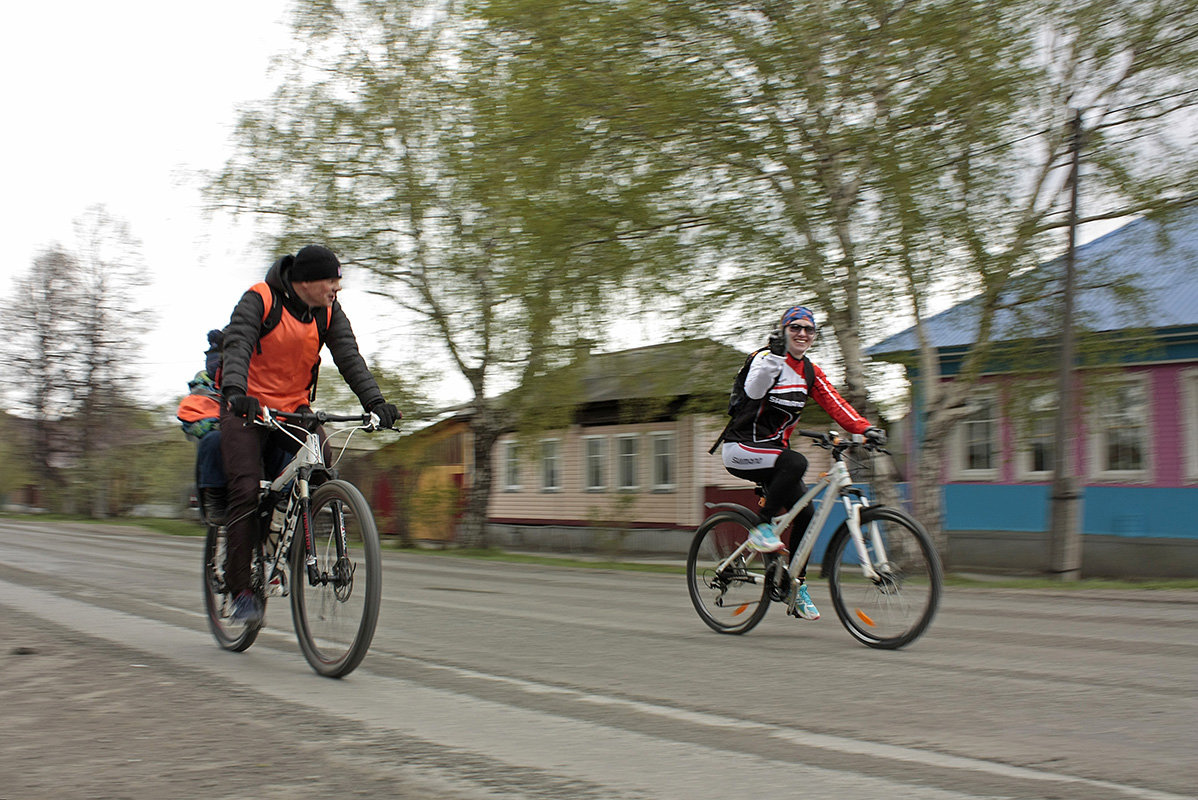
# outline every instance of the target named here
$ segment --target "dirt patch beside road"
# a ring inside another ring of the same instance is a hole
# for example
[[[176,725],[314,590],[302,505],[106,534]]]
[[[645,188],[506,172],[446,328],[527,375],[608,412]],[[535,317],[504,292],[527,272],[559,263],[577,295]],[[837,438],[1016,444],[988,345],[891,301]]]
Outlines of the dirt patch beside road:
[[[0,750],[0,800],[161,800],[165,798],[279,798],[300,796],[350,798],[448,797],[442,787],[430,786],[401,774],[403,754],[387,751],[388,743],[351,724],[329,720],[302,708],[266,701],[250,692],[216,685],[211,676],[45,622],[7,608],[0,608],[0,707],[4,724],[4,743]]]

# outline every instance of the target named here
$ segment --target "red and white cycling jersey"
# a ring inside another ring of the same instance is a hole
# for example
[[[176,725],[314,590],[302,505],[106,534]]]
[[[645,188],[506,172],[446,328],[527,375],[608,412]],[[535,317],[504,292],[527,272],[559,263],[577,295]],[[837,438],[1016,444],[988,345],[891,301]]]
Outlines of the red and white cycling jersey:
[[[743,445],[744,451],[783,449],[788,447],[791,434],[798,423],[808,398],[814,399],[848,434],[863,433],[871,424],[837,392],[819,366],[812,363],[814,378],[812,386],[807,386],[801,361],[788,354],[783,357],[763,350],[754,357],[745,380],[745,392],[750,399],[759,401],[750,405],[752,412],[746,412],[734,421],[724,436],[725,442]]]

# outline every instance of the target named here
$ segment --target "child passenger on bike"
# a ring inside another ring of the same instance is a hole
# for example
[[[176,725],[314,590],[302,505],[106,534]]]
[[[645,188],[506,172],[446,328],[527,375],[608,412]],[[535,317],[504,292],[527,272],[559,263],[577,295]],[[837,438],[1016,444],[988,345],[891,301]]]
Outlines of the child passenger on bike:
[[[760,484],[766,489],[758,524],[750,530],[749,547],[761,552],[776,552],[784,547],[771,521],[801,498],[806,490],[803,478],[809,462],[801,453],[789,449],[789,440],[808,398],[814,399],[847,433],[862,434],[880,444],[885,444],[886,432],[872,425],[836,391],[821,368],[808,361],[806,354],[818,334],[812,310],[802,306],[791,307],[782,315],[780,329],[771,334],[768,346],[754,354],[745,379],[744,392],[750,400],[731,422],[723,437],[722,458],[729,474]],[[819,619],[819,613],[802,581],[807,567],[802,565],[796,610],[803,619]],[[792,528],[790,547],[793,551],[814,514],[810,506],[799,513]]]
[[[205,368],[196,374],[188,384],[189,392],[179,404],[176,415],[182,425],[184,432],[197,440],[196,471],[198,498],[203,508],[205,517],[212,524],[223,524],[226,504],[226,480],[221,456],[219,422],[221,396],[217,381],[220,364],[221,329],[208,331],[207,337],[209,346],[205,353]]]

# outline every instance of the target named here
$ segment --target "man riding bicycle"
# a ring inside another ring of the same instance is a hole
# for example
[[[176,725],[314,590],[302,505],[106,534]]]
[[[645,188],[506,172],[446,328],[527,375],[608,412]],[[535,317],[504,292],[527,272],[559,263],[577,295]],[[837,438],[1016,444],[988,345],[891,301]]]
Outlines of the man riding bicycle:
[[[341,286],[341,265],[334,252],[322,246],[309,245],[274,262],[264,280],[247,290],[234,309],[224,335],[222,372],[221,449],[227,480],[227,558],[224,576],[230,593],[235,597],[233,621],[251,624],[260,623],[263,611],[260,600],[250,589],[251,556],[259,535],[257,511],[264,450],[278,447],[294,455],[300,444],[266,428],[250,424],[264,406],[285,412],[308,411],[313,398],[322,345],[327,346],[341,374],[367,411],[375,414],[383,427],[390,427],[401,417],[395,405],[387,403],[359,351],[350,323],[336,298]]]
[[[789,440],[808,398],[814,399],[846,432],[863,435],[883,445],[887,435],[857,412],[834,388],[822,370],[805,357],[818,334],[812,310],[796,305],[782,315],[780,328],[771,335],[768,346],[753,355],[743,384],[749,403],[733,418],[723,436],[722,459],[729,474],[760,484],[766,489],[757,525],[750,530],[749,547],[761,552],[774,552],[784,547],[771,521],[799,500],[806,490],[803,478],[809,462],[801,453],[789,449]],[[802,580],[806,573],[803,565],[795,612],[805,619],[819,619],[819,612]],[[814,513],[810,505],[798,514],[792,529],[790,548],[793,552]]]

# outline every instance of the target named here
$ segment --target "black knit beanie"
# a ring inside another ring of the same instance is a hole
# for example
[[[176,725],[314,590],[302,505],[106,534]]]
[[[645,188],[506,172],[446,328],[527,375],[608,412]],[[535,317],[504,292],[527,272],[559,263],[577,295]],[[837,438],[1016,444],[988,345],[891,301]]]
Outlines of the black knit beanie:
[[[292,282],[302,282],[341,278],[341,269],[339,260],[333,252],[327,248],[317,245],[308,245],[298,251],[291,266],[289,277]]]

